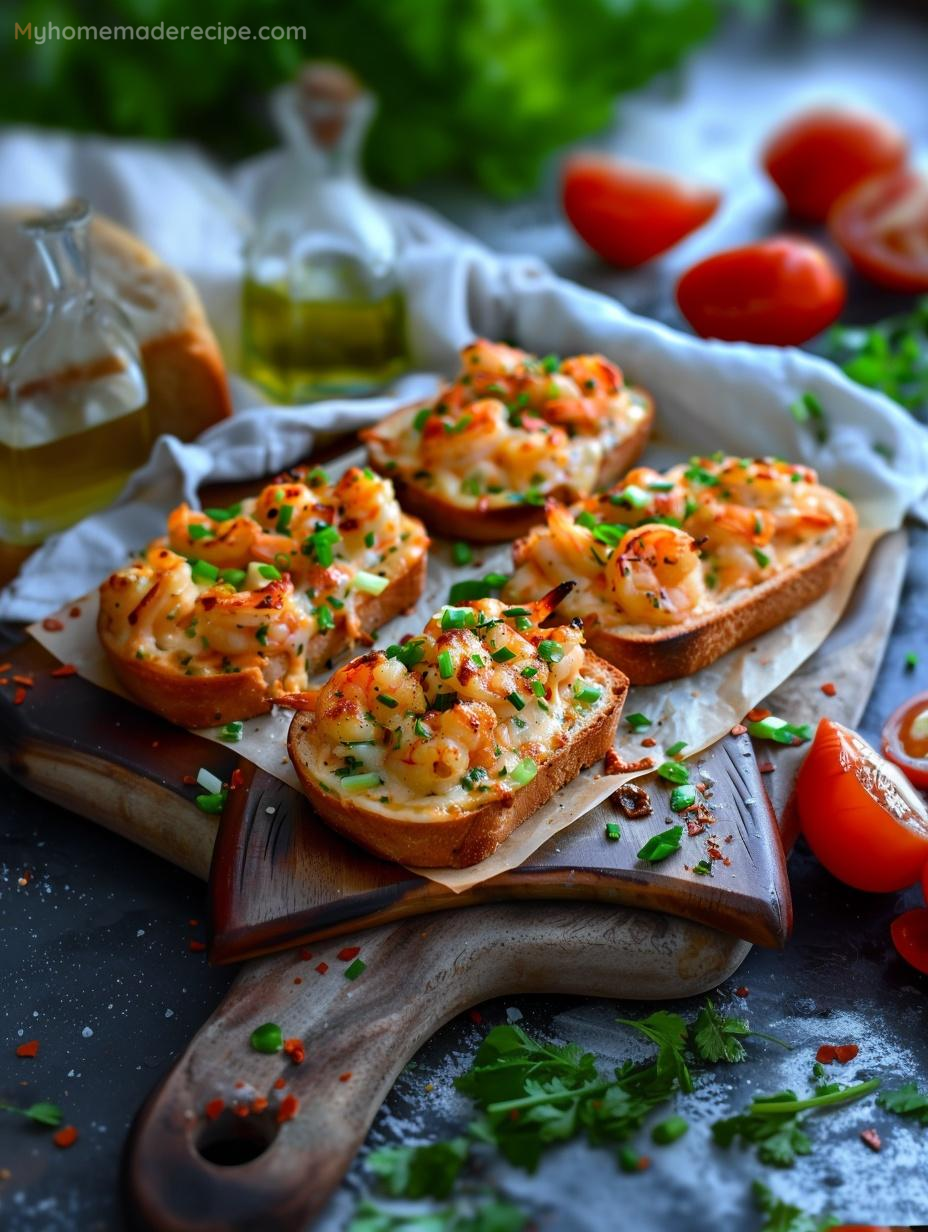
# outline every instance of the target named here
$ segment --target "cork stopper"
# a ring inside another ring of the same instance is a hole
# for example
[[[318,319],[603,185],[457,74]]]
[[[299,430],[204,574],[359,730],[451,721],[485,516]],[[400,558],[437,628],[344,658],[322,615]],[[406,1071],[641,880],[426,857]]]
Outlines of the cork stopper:
[[[347,67],[334,62],[310,61],[300,70],[295,83],[296,102],[301,116],[317,145],[324,149],[330,149],[338,144],[351,117],[365,93],[362,83]]]

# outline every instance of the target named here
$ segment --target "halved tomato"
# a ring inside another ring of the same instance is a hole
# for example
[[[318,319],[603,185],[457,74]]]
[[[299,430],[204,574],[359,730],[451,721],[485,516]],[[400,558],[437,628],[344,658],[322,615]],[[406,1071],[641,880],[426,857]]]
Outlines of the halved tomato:
[[[842,196],[832,208],[828,220],[830,230],[860,272],[875,283],[893,290],[916,293],[928,291],[928,179],[913,169],[902,168],[864,181]]]
[[[882,734],[882,753],[900,767],[913,784],[921,788],[928,787],[928,691],[913,697],[896,709],[886,722]]]
[[[906,161],[908,142],[902,131],[884,117],[866,110],[835,107],[816,107],[789,118],[771,137],[762,155],[764,168],[780,191],[791,213],[797,217],[814,221],[824,221],[830,208],[841,195],[866,178],[901,166]]]
[[[824,249],[801,237],[779,236],[754,244],[717,253],[687,270],[676,287],[676,298],[681,311],[697,333],[704,337],[778,345],[799,345],[823,330],[837,318],[845,302],[846,288],[843,279]]]
[[[894,920],[891,926],[891,935],[895,948],[902,958],[917,970],[928,974],[928,908],[917,908],[906,912]]]
[[[884,759],[857,734],[834,720],[822,719],[797,779],[796,796],[802,831],[818,859],[833,875],[852,887],[877,893],[904,889],[917,881],[928,858],[928,808],[896,766]]]
[[[716,210],[721,198],[715,189],[686,182],[651,168],[605,155],[587,153],[571,157],[564,165],[562,180],[562,199],[567,218],[580,237],[605,261],[621,267],[638,266],[665,251],[708,220]]]

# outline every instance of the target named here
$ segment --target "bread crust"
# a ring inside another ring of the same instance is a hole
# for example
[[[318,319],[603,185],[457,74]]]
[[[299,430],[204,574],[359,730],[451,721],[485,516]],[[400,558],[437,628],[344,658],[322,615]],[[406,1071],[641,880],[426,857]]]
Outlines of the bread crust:
[[[418,868],[467,867],[486,859],[521,824],[563,786],[574,779],[582,770],[600,760],[614,743],[616,728],[629,686],[626,675],[588,650],[582,676],[603,685],[611,694],[611,700],[588,726],[539,768],[535,778],[507,799],[499,799],[464,814],[427,820],[388,818],[366,811],[351,800],[333,795],[320,789],[307,759],[310,747],[307,737],[316,719],[312,713],[296,713],[288,733],[288,751],[303,788],[320,817],[335,830],[381,858]]]
[[[373,427],[358,434],[368,445],[368,457],[371,467],[392,481],[403,509],[419,517],[436,533],[446,538],[457,538],[486,543],[507,542],[527,534],[532,527],[544,521],[544,505],[516,505],[490,508],[481,512],[475,508],[460,506],[380,464],[369,446],[381,426],[430,403],[425,402],[401,408]],[[653,401],[647,392],[636,387],[635,392],[645,403],[645,416],[629,437],[618,445],[603,459],[595,487],[611,486],[630,468],[644,450],[653,425],[654,413]],[[545,494],[564,502],[576,500],[578,493],[565,485]]]
[[[100,639],[110,663],[126,690],[146,707],[182,726],[190,728],[210,727],[266,713],[281,690],[276,683],[281,674],[274,660],[269,660],[266,672],[254,665],[235,673],[197,676],[186,676],[173,668],[151,659],[138,659],[124,653],[110,636],[101,610],[97,626]],[[388,620],[414,606],[424,588],[428,554],[424,553],[380,595],[368,595],[356,610],[364,633],[372,633]],[[349,644],[343,623],[336,628],[315,634],[307,643],[306,656],[311,671],[316,671]]]
[[[691,675],[734,648],[778,626],[826,593],[834,584],[846,560],[858,524],[853,506],[838,496],[843,514],[835,539],[817,555],[757,585],[739,599],[682,624],[657,629],[652,633],[617,633],[588,621],[584,631],[587,644],[600,656],[619,667],[634,685],[649,685]],[[518,543],[513,548],[517,563],[521,549]]]

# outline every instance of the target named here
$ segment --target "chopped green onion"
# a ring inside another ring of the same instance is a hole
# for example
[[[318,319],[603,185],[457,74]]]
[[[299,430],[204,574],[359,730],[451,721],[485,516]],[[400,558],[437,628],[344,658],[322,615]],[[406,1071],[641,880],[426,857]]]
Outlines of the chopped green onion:
[[[237,503],[226,508],[216,507],[207,508],[203,511],[211,520],[219,522],[230,520],[240,514],[242,508],[241,503]]]
[[[522,677],[527,679],[536,676],[538,669],[533,666],[528,666],[521,670],[520,674]]]
[[[250,1034],[250,1045],[255,1051],[266,1054],[272,1054],[280,1052],[283,1047],[283,1037],[281,1027],[274,1023],[265,1023],[257,1028]]]
[[[423,723],[421,719],[417,718],[414,724],[414,731],[417,736],[423,739],[430,739],[433,734],[429,728]]]
[[[215,565],[203,560],[197,559],[192,563],[191,574],[193,581],[199,583],[203,584],[216,581],[219,576],[219,570]]]
[[[438,693],[432,704],[433,709],[440,712],[450,710],[455,705],[457,698],[455,693]]]
[[[390,645],[385,652],[387,657],[397,659],[409,670],[424,658],[424,643],[420,640],[411,640],[407,643]]]
[[[215,794],[222,790],[222,781],[210,771],[203,767],[198,770],[196,778],[197,785],[201,787],[207,792]]]
[[[415,431],[421,432],[432,413],[432,407],[422,407],[414,417],[412,422],[412,426]]]
[[[515,617],[515,628],[519,631],[525,631],[531,628],[533,623],[529,616],[520,616]]]
[[[518,712],[525,708],[525,701],[517,692],[511,692],[507,695],[509,701]]]
[[[652,1141],[658,1145],[669,1145],[681,1138],[688,1130],[689,1126],[687,1121],[682,1116],[674,1115],[657,1124],[652,1128],[651,1135]]]
[[[637,859],[648,863],[657,863],[662,861],[679,850],[683,831],[682,825],[677,825],[652,836],[637,853]]]
[[[507,647],[504,646],[491,654],[491,656],[496,663],[504,663],[516,658],[516,654]]]
[[[560,360],[558,356],[552,353],[540,359],[539,364],[543,371],[550,375],[557,372],[560,366]]]
[[[675,812],[680,812],[691,807],[696,802],[696,787],[690,784],[684,784],[673,788],[670,799],[670,809]]]
[[[673,758],[679,755],[686,747],[686,741],[677,741],[666,749],[666,753],[667,757]]]
[[[202,811],[208,814],[218,814],[222,812],[227,799],[228,793],[226,788],[219,792],[199,795],[195,799],[195,804]]]
[[[256,570],[260,576],[268,580],[280,580],[282,576],[280,572],[274,565],[268,564],[258,564]]]
[[[188,533],[190,540],[195,541],[215,537],[215,532],[210,528],[202,524],[194,523],[188,527]]]
[[[699,464],[697,459],[694,459],[689,467],[684,473],[684,478],[692,482],[698,483],[704,486],[717,486],[720,482],[719,477]]]
[[[267,645],[267,638],[269,630],[269,626],[263,623],[256,631],[255,635],[256,639],[260,645],[265,646]]]
[[[638,712],[625,716],[625,720],[633,731],[639,731],[652,725],[652,720],[641,713]]]
[[[241,741],[243,737],[244,725],[242,721],[234,721],[227,724],[220,730],[219,739],[225,742],[233,743]]]
[[[753,555],[758,565],[763,569],[769,566],[770,562],[770,557],[760,549],[754,548],[753,551]]]
[[[375,772],[366,772],[347,776],[341,779],[341,789],[348,794],[360,793],[382,785],[382,778]]]
[[[673,761],[664,761],[657,769],[657,774],[666,780],[678,784],[686,784],[689,780],[688,770],[685,766]]]
[[[504,609],[502,613],[503,617],[516,617],[529,615],[528,610],[524,608],[519,607],[515,608]]]
[[[357,957],[343,972],[345,978],[352,981],[358,978],[366,968],[366,963]]]
[[[621,839],[621,833],[619,824],[615,822],[607,822],[605,825],[605,833],[607,839],[615,841]]]
[[[398,705],[398,700],[391,695],[379,693],[375,695],[375,700],[386,706],[390,709],[395,709]]]
[[[378,595],[384,591],[389,584],[389,579],[363,570],[358,570],[351,581],[352,588],[363,593]]]
[[[534,679],[531,683],[531,688],[534,695],[538,698],[543,698],[546,692],[544,684],[540,681]]]
[[[918,664],[919,660],[919,656],[915,651],[910,651],[906,653],[904,661],[906,671],[913,671]]]
[[[482,579],[467,579],[455,583],[449,588],[448,603],[455,604],[491,597],[509,580],[508,576],[500,573],[489,573]]]
[[[649,491],[658,492],[666,492],[674,490],[675,484],[671,481],[656,481],[648,484],[647,486]]]
[[[703,859],[693,866],[692,872],[701,876],[712,876],[713,872],[712,861],[707,859]]]
[[[602,687],[588,682],[581,678],[574,682],[573,693],[576,700],[583,704],[591,704],[599,699],[602,694]]]
[[[289,504],[283,504],[280,507],[275,529],[278,533],[285,534],[289,530],[294,510],[294,506]]]
[[[651,498],[648,492],[637,485],[631,484],[615,495],[618,499],[612,503],[625,504],[632,508],[640,509],[645,508],[651,503]]]
[[[801,743],[811,739],[812,731],[811,726],[807,724],[795,725],[789,723],[784,720],[772,715],[758,721],[753,721],[746,724],[749,734],[753,737],[759,739],[769,739],[785,745],[791,745],[797,738]]]
[[[452,677],[454,673],[454,665],[450,651],[444,650],[438,654],[437,661],[440,677],[443,679],[448,679]]]
[[[314,614],[319,630],[324,631],[333,629],[335,626],[335,618],[330,608],[323,604],[314,608]]]
[[[221,571],[219,575],[221,580],[233,586],[236,590],[239,589],[246,578],[246,573],[244,570],[229,568]]]
[[[519,785],[523,786],[532,781],[536,776],[538,767],[534,760],[529,757],[525,757],[518,763],[510,773],[512,780]]]
[[[456,565],[463,566],[469,564],[473,558],[473,553],[470,545],[465,542],[455,542],[452,546],[451,552],[453,561]]]
[[[538,644],[537,651],[539,656],[548,663],[558,663],[564,658],[564,648],[559,642],[549,639],[545,639]]]
[[[442,612],[441,625],[442,630],[471,628],[477,624],[477,615],[473,608],[465,607],[445,607]]]

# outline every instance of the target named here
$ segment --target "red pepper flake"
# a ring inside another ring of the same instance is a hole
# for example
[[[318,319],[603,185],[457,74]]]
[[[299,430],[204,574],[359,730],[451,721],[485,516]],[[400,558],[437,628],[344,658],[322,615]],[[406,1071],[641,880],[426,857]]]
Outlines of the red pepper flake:
[[[33,1040],[24,1043],[17,1046],[16,1053],[17,1057],[30,1058],[34,1058],[37,1054],[41,1043],[37,1040]]]
[[[306,948],[301,948],[299,951],[299,958],[304,961],[310,961],[313,957],[313,953]]]
[[[745,998],[749,995],[750,991],[748,986],[741,986],[735,990],[735,995],[741,998]]]
[[[79,1135],[77,1129],[72,1124],[61,1128],[53,1134],[52,1140],[56,1146],[62,1149],[66,1149],[72,1146],[78,1139]]]
[[[33,687],[35,682],[33,676],[16,674],[12,676],[13,682],[24,687],[29,688]]]
[[[689,837],[693,837],[697,836],[705,830],[705,823],[698,820],[687,820],[687,833]]]
[[[242,1080],[237,1080],[235,1083],[235,1089],[243,1089],[246,1083]]]
[[[747,713],[746,720],[749,722],[759,722],[766,718],[771,716],[772,712],[768,709],[761,707],[755,707]]]
[[[877,1153],[881,1151],[882,1142],[876,1128],[869,1128],[860,1132],[860,1137],[864,1144],[871,1150]]]
[[[320,962],[315,969],[319,974],[325,974],[328,969],[328,964],[324,962]]]
[[[357,946],[351,947],[344,947],[336,955],[337,959],[341,961],[348,962],[356,958],[359,953],[361,947]]]
[[[237,1104],[232,1108],[233,1115],[243,1119],[249,1116],[251,1111],[250,1107],[246,1104]]]
[[[641,743],[642,747],[648,748],[652,748],[656,746],[657,742],[655,738],[649,736],[642,739]]]
[[[204,1114],[208,1120],[212,1121],[217,1119],[225,1108],[225,1101],[220,1098],[215,1098],[206,1104],[204,1110]]]
[[[81,608],[78,606],[73,606],[69,612],[69,616],[73,619],[78,618],[81,614]]]
[[[0,677],[0,685],[5,686],[9,684],[9,679],[6,677]]]
[[[836,1058],[836,1049],[834,1045],[824,1044],[817,1049],[816,1057],[816,1061],[821,1064],[831,1064]]]
[[[841,1064],[847,1064],[858,1056],[859,1052],[859,1047],[855,1044],[848,1044],[835,1047],[835,1058]]]
[[[206,945],[204,942],[194,939],[190,939],[188,943],[188,949],[192,952],[202,952],[206,950]]]
[[[256,1097],[251,1104],[251,1113],[258,1114],[264,1111],[268,1106],[268,1099],[264,1097]]]
[[[608,773],[612,774],[633,773],[650,769],[654,767],[654,760],[650,755],[634,761],[624,761],[616,754],[614,760],[608,759],[608,754],[606,768]]]
[[[64,625],[59,619],[52,617],[45,617],[42,622],[42,628],[47,631],[52,632],[62,631],[64,629]]]
[[[182,782],[184,785],[191,786],[196,784],[196,777],[187,774],[182,777]]]
[[[758,764],[758,769],[761,774],[768,774],[774,772],[776,767],[772,761],[766,761]]]
[[[639,1159],[637,1163],[637,1167],[638,1171],[645,1171],[651,1167],[651,1158],[643,1154]]]
[[[291,1038],[285,1040],[283,1044],[283,1050],[285,1054],[289,1056],[294,1065],[299,1065],[305,1060],[305,1051],[303,1041],[298,1038]]]
[[[5,672],[9,671],[12,667],[12,662],[5,662],[0,665],[0,672]]]
[[[352,1075],[352,1071],[348,1071],[339,1075],[339,1082],[347,1082],[351,1079]]]
[[[280,1077],[276,1079],[273,1085],[275,1089],[279,1090],[284,1088],[286,1084],[284,1078]]]
[[[298,985],[302,984],[302,977],[298,977],[300,976],[294,978],[293,983],[294,985]]]
[[[277,1123],[282,1124],[293,1119],[296,1115],[299,1109],[299,1101],[294,1095],[287,1095],[281,1102],[277,1110]]]
[[[240,788],[244,785],[244,776],[240,768],[236,767],[230,776],[229,785],[230,790],[236,790]]]
[[[476,1025],[480,1025],[483,1021],[483,1017],[480,1011],[475,1009],[471,1009],[468,1014],[470,1021]]]
[[[77,667],[73,664],[69,663],[64,663],[50,672],[50,676],[57,679],[75,676],[78,671]]]
[[[189,926],[193,927],[197,927],[200,923],[199,919],[194,918],[190,918],[188,921]]]
[[[20,687],[14,692],[13,703],[15,705],[22,705],[26,699],[27,693],[25,688]]]
[[[837,691],[834,683],[830,682],[825,682],[820,687],[823,694],[829,697],[834,697]]]
[[[746,733],[747,729],[744,725],[739,723],[733,726],[730,733],[734,736],[738,736],[742,735]]]

